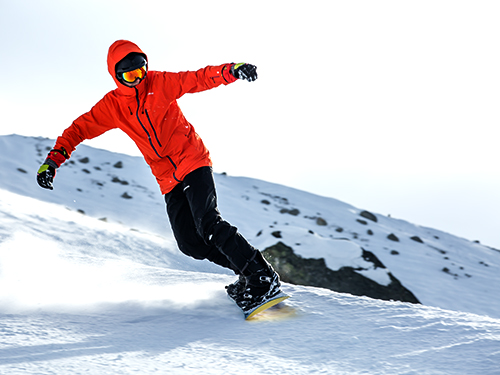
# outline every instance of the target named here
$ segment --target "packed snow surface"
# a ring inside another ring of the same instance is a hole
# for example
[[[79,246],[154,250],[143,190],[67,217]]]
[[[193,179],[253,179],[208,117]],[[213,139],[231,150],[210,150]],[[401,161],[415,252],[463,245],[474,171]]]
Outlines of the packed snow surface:
[[[250,242],[261,249],[276,243],[278,238],[304,257],[324,257],[330,269],[346,266],[365,268],[362,273],[380,283],[386,282],[389,271],[421,300],[422,305],[376,300],[309,287],[286,284],[282,288],[293,297],[285,303],[294,312],[279,319],[245,321],[240,311],[225,295],[224,287],[236,277],[211,263],[190,259],[178,251],[166,218],[164,204],[153,177],[141,159],[80,146],[69,162],[57,172],[54,191],[40,190],[35,181],[36,171],[54,140],[11,136],[0,137],[0,280],[0,374],[440,374],[500,374],[500,251],[441,232],[377,214],[377,223],[361,217],[362,210],[332,199],[257,180],[216,175],[220,209],[226,219],[236,225]],[[372,251],[388,269],[369,269],[358,254],[361,248]],[[392,233],[399,241],[387,239]]]

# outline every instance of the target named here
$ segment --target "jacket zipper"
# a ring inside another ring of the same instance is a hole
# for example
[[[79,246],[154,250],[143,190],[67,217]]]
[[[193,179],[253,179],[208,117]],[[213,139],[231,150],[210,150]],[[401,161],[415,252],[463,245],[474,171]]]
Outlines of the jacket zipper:
[[[140,119],[139,115],[140,109],[140,102],[138,88],[134,87],[136,94],[137,107],[136,116],[139,123],[147,135],[150,144],[152,148],[156,154],[160,159],[163,158],[158,152],[155,147],[151,138],[150,134]],[[160,147],[162,147],[160,142],[157,136],[157,134],[153,125],[146,110],[145,109],[146,116],[153,132],[156,140]],[[177,182],[183,182],[176,178],[175,172],[177,171],[177,166],[168,154],[166,157],[170,162],[174,168],[173,177]]]
[[[160,147],[162,147],[162,146],[158,138],[157,134],[153,125],[150,119],[147,109],[145,109],[145,113],[151,128],[152,129],[156,140]]]

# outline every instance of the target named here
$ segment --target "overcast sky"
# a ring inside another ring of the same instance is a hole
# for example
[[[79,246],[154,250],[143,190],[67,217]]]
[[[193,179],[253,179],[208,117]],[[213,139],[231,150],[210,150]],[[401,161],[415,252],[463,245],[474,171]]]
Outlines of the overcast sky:
[[[116,86],[106,69],[107,48],[117,39],[133,40],[148,54],[150,70],[187,71],[228,62],[249,62],[258,66],[259,80],[252,83],[244,82],[181,98],[179,105],[211,151],[215,171],[267,180],[339,199],[363,209],[440,229],[500,249],[500,191],[498,134],[500,93],[500,3],[496,1],[402,1],[317,1],[256,0],[252,1],[111,1],[1,0],[0,27],[2,38],[0,105],[3,113],[0,134],[17,134],[55,138],[72,122]],[[117,130],[86,144],[139,156],[136,146]]]

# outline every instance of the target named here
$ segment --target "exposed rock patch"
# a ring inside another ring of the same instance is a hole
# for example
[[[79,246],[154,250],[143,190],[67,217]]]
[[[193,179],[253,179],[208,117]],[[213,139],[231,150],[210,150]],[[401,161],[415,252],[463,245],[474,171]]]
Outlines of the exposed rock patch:
[[[396,279],[393,275],[389,273],[391,283],[387,286],[381,285],[357,272],[353,267],[343,267],[336,271],[331,270],[327,267],[324,259],[303,258],[295,254],[292,248],[279,241],[277,244],[265,249],[263,253],[266,258],[280,275],[282,281],[294,284],[326,288],[337,292],[348,293],[359,296],[367,296],[373,298],[384,300],[394,300],[415,303],[420,303],[417,298]],[[363,250],[363,258],[373,263],[375,267],[386,268],[373,253]]]

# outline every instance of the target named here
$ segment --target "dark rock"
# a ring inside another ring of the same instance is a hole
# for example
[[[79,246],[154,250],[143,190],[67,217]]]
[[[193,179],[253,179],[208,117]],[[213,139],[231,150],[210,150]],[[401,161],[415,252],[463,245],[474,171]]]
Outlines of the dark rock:
[[[380,268],[384,269],[386,268],[383,264],[372,252],[362,249],[362,258],[366,261],[370,262],[374,264],[375,268]]]
[[[281,232],[279,231],[275,231],[270,234],[276,238],[282,238]]]
[[[395,235],[392,233],[388,235],[387,238],[392,241],[399,242],[399,238]]]
[[[373,214],[367,211],[362,211],[359,215],[365,218],[374,222],[376,222],[378,221],[377,217]]]
[[[263,255],[273,266],[280,275],[282,281],[294,284],[326,288],[337,292],[348,293],[359,296],[367,296],[373,298],[385,300],[394,300],[415,303],[420,303],[416,297],[399,282],[393,275],[389,273],[391,283],[387,286],[381,285],[357,272],[353,267],[343,267],[335,272],[327,267],[324,259],[303,258],[295,254],[293,249],[281,242],[278,243],[264,250]],[[375,266],[386,268],[384,266],[373,253],[367,251],[363,251],[363,257],[368,260],[374,262]]]
[[[359,219],[356,219],[357,222],[363,225],[367,225],[368,224],[367,221]]]
[[[299,210],[294,208],[295,209],[290,209],[282,208],[280,211],[280,213],[284,214],[285,213],[295,216],[297,216],[301,213],[300,212]]]
[[[319,226],[326,226],[328,225],[326,221],[327,220],[322,219],[324,218],[318,217],[316,220],[316,224]]]
[[[90,161],[88,157],[83,157],[85,158],[78,159],[79,162],[85,164],[89,163],[89,161]]]
[[[126,180],[122,180],[115,176],[114,176],[111,181],[114,183],[118,183],[122,185],[129,185],[129,184]]]
[[[421,238],[417,236],[414,236],[410,238],[412,240],[420,243],[424,243],[422,239]]]
[[[119,161],[112,166],[119,169],[123,168],[123,163],[120,161]]]

